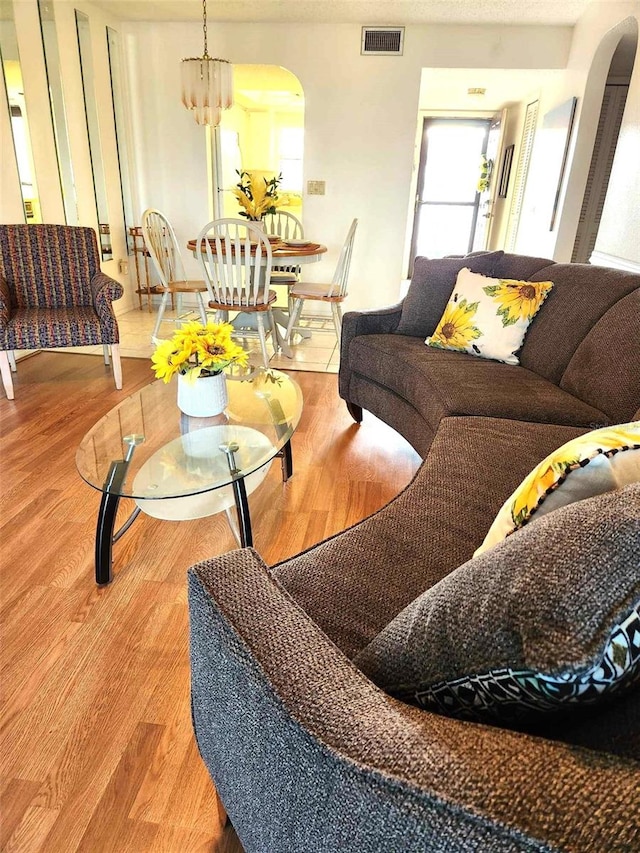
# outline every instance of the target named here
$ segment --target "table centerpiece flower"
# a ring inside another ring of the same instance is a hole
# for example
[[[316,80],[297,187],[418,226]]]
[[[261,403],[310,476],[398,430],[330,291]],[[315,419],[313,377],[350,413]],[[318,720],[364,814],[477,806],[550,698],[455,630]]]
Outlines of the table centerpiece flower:
[[[205,417],[221,414],[228,401],[224,369],[232,365],[247,367],[248,353],[231,339],[233,328],[229,323],[209,322],[205,325],[198,321],[183,324],[170,339],[159,342],[152,356],[152,368],[156,377],[167,383],[176,375],[178,376],[178,406],[185,414],[197,417]]]
[[[278,194],[278,188],[282,178],[282,174],[273,177],[269,180],[258,175],[254,175],[246,171],[237,171],[241,181],[231,190],[241,204],[240,216],[254,222],[260,222],[265,214],[276,212],[277,208],[287,203],[287,197]]]

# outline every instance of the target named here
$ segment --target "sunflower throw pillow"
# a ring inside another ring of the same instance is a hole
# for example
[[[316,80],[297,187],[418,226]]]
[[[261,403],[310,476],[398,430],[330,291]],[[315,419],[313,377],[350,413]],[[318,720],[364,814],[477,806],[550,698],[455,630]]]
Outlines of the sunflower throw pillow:
[[[455,287],[443,314],[433,334],[426,338],[425,344],[434,347],[458,351],[515,365],[520,364],[516,354],[522,346],[527,329],[553,287],[552,281],[534,282],[490,278],[463,268],[458,274]]]
[[[597,429],[566,443],[548,456],[531,471],[500,509],[483,542],[473,556],[478,556],[526,524],[534,515],[538,517],[562,506],[623,487],[640,481],[640,420],[630,423]]]

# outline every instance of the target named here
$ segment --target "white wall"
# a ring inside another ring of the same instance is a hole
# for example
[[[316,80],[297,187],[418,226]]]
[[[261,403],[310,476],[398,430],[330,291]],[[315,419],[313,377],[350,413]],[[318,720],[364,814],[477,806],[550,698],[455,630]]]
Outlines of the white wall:
[[[640,15],[640,2],[610,3],[594,2],[576,25],[566,72],[558,82],[543,88],[540,94],[538,130],[542,124],[545,114],[574,96],[578,99],[564,183],[560,198],[559,214],[553,231],[549,230],[550,212],[545,204],[546,194],[540,192],[536,176],[544,172],[539,145],[534,145],[530,174],[515,251],[549,257],[566,262],[570,261],[587,179],[606,79],[612,57],[620,38]],[[640,90],[640,62],[637,58],[631,83],[610,185],[612,195],[607,200],[608,216],[602,220],[596,248],[625,258],[640,259],[638,232],[638,136],[640,125],[638,110]]]
[[[387,304],[396,300],[404,272],[403,261],[413,163],[421,71],[422,67],[564,68],[570,50],[570,28],[407,26],[404,57],[361,57],[359,25],[213,25],[208,32],[214,53],[237,63],[279,64],[294,73],[302,83],[305,99],[305,180],[325,180],[326,196],[304,196],[305,235],[329,245],[327,261],[305,270],[305,276],[320,280],[332,271],[352,217],[360,219],[353,256],[347,309]],[[201,50],[201,32],[198,24],[141,24],[128,24],[136,89],[132,94],[137,110],[138,161],[144,193],[139,205],[153,204],[167,211],[182,242],[195,235],[208,219],[205,131],[197,126],[180,102],[180,60]],[[197,275],[196,263],[191,260],[191,275]]]

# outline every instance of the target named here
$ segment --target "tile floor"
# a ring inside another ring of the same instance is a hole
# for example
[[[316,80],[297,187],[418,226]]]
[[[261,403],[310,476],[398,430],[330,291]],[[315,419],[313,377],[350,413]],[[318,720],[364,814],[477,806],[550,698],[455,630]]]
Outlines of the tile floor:
[[[339,352],[332,323],[328,319],[326,332],[314,328],[308,340],[296,337],[293,348],[293,357],[289,358],[282,355],[273,353],[270,337],[267,342],[267,348],[271,356],[270,365],[277,369],[332,373],[337,373],[339,364]],[[121,357],[150,358],[153,348],[151,341],[151,335],[155,321],[155,311],[149,312],[145,307],[141,310],[136,308],[118,316]],[[176,323],[170,321],[176,317],[175,311],[166,311],[160,330],[160,337],[169,337],[176,328]],[[246,345],[259,364],[261,359],[258,339],[249,339]],[[66,349],[62,347],[60,351],[81,352],[102,355],[102,346]],[[191,313],[186,319],[198,319],[196,313]]]

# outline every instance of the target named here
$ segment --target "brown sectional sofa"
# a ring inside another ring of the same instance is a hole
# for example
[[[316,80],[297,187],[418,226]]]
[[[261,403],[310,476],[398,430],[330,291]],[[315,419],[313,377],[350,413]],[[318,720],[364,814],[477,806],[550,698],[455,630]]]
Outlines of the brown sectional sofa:
[[[455,282],[439,269],[437,292],[431,293],[426,264],[419,263],[405,304],[385,310],[344,315],[340,392],[358,420],[366,408],[401,432],[425,458],[412,483],[384,508],[345,531],[270,569],[252,548],[231,552],[193,567],[189,574],[193,723],[200,751],[246,851],[285,851],[456,851],[575,851],[640,852],[640,687],[636,687],[612,704],[526,731],[461,721],[406,705],[377,689],[351,662],[402,609],[472,556],[504,501],[536,463],[562,444],[596,426],[640,418],[640,276],[498,253],[492,273],[498,277],[552,279],[557,285],[531,327],[517,367],[425,347],[423,336],[395,334],[406,308],[428,304],[434,328]],[[527,525],[528,543],[534,537],[544,553],[552,513]],[[640,520],[640,488],[615,495]],[[599,518],[599,504],[583,500],[583,517]],[[629,564],[640,573],[640,541]]]
[[[635,274],[588,265],[556,264],[548,260],[495,252],[491,272],[492,277],[537,281],[552,280],[555,286],[528,330],[517,367],[458,353],[438,350],[424,346],[424,338],[433,332],[455,283],[455,271],[430,295],[430,262],[416,258],[415,272],[405,304],[377,311],[344,314],[338,390],[358,421],[365,408],[395,428],[424,456],[443,416],[486,416],[538,423],[552,423],[586,427],[629,421],[640,404],[640,277]],[[430,308],[422,336],[395,333],[406,312],[406,303],[413,295],[412,290],[424,293],[419,307]]]

